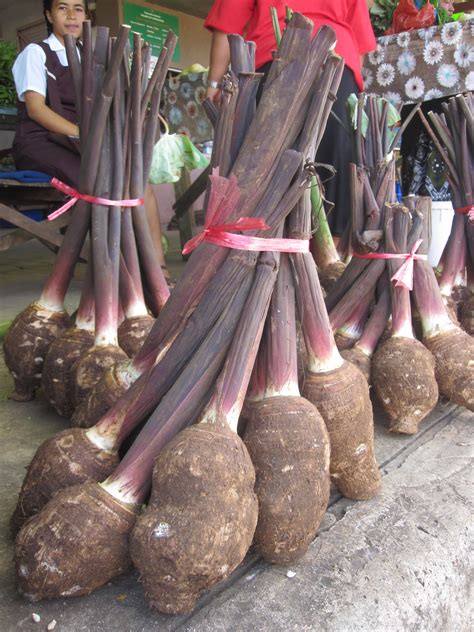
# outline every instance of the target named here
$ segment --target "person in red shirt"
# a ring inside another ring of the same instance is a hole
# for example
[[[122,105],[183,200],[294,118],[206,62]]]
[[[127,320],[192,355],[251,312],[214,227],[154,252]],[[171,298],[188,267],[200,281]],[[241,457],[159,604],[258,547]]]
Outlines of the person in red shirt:
[[[363,55],[375,49],[376,43],[370,21],[366,0],[215,0],[204,24],[212,33],[207,95],[215,102],[219,101],[220,90],[219,84],[229,65],[230,55],[227,34],[237,33],[256,43],[256,67],[259,72],[268,73],[276,45],[272,24],[270,8],[275,7],[277,11],[281,30],[285,29],[285,14],[286,6],[310,19],[314,23],[313,36],[321,25],[329,25],[335,30],[337,37],[336,51],[344,60],[345,66],[337,100],[333,108],[334,113],[349,127],[346,104],[349,95],[364,90],[361,72]],[[325,196],[335,207],[328,215],[329,223],[334,234],[341,235],[348,222],[350,215],[349,164],[352,160],[352,140],[345,129],[334,117],[330,118],[316,158],[318,162],[334,165],[338,175],[325,183]]]

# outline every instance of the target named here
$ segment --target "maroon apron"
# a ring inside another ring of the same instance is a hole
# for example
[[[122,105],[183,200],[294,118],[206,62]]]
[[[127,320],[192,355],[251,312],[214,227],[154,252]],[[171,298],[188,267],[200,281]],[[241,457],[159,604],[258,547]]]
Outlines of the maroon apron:
[[[50,136],[51,132],[29,118],[25,103],[17,101],[18,114],[15,137],[12,148],[13,157],[17,168],[40,171],[57,178],[73,186],[78,186],[80,162],[80,156],[75,152],[53,141]],[[46,54],[47,86],[46,104],[55,112],[73,123],[77,123],[74,88],[71,73],[68,66],[62,66],[56,53],[51,50],[48,44],[44,42],[39,44]]]

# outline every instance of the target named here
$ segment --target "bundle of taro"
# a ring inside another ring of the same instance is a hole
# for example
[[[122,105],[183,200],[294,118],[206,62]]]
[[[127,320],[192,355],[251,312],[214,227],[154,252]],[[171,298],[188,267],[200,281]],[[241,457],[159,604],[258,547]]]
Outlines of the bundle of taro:
[[[375,392],[390,420],[390,431],[410,434],[416,433],[420,423],[437,404],[438,393],[472,410],[474,405],[473,352],[472,340],[448,317],[433,273],[426,260],[431,202],[429,198],[406,197],[403,205],[395,203],[394,167],[391,149],[395,140],[388,144],[387,116],[383,113],[387,105],[375,98],[365,100],[364,112],[368,118],[364,136],[361,97],[356,115],[355,146],[359,165],[352,165],[352,213],[351,234],[352,258],[341,276],[329,292],[326,301],[331,324],[343,356],[358,366],[373,385]],[[414,307],[410,300],[410,292],[413,288]],[[418,333],[419,340],[415,337],[413,324]],[[410,273],[410,266],[414,266],[414,275]]]
[[[231,36],[232,66],[218,111],[208,106],[215,123],[214,172],[209,181],[205,232],[187,247],[195,248],[182,275],[145,342],[139,361],[128,364],[126,379],[131,386],[94,426],[63,431],[40,446],[27,472],[11,527],[18,531],[15,554],[19,590],[31,600],[87,594],[128,569],[133,561],[139,570],[149,605],[167,613],[189,612],[203,592],[229,575],[243,559],[253,540],[265,559],[279,563],[300,558],[314,537],[327,505],[330,476],[343,494],[353,498],[370,498],[379,488],[380,476],[373,452],[373,419],[367,383],[359,370],[338,355],[315,266],[306,244],[310,229],[310,167],[304,167],[305,158],[315,154],[342,71],[342,60],[330,52],[335,42],[335,32],[324,26],[312,40],[312,22],[295,13],[286,30],[256,110],[255,97],[260,77],[254,73],[254,49],[237,36]],[[301,397],[297,380],[294,294],[308,351],[305,387]],[[253,409],[248,411],[243,442],[236,430],[252,370],[259,380],[252,379]],[[146,419],[144,426],[118,465],[118,449],[128,434]],[[244,235],[229,233],[230,227],[252,231]],[[139,512],[152,487],[147,509]]]
[[[148,81],[151,51],[135,34],[132,67],[129,73],[128,27],[122,27],[116,40],[109,38],[108,28],[98,28],[94,49],[92,45],[90,23],[86,22],[84,32],[83,61],[79,64],[71,37],[66,35],[67,51],[75,86],[80,122],[82,156],[78,187],[80,194],[62,244],[40,298],[18,315],[6,335],[4,345],[6,363],[14,378],[15,388],[14,398],[20,401],[30,400],[40,384],[50,404],[62,415],[68,418],[108,366],[135,353],[154,322],[147,306],[157,315],[170,295],[148,227],[143,202],[144,186],[147,181],[158,124],[158,112],[161,90],[176,41],[174,34],[169,35],[152,75]],[[90,234],[90,257],[79,306],[73,323],[64,308],[64,299],[83,245]],[[73,196],[77,192],[63,188]]]
[[[473,201],[474,179],[474,156],[473,119],[474,109],[472,93],[453,97],[443,104],[443,114],[429,113],[430,125],[420,110],[420,115],[425,126],[446,165],[452,200],[455,213],[449,238],[440,259],[437,270],[441,294],[454,320],[459,319],[462,326],[470,335],[474,335],[474,224]]]

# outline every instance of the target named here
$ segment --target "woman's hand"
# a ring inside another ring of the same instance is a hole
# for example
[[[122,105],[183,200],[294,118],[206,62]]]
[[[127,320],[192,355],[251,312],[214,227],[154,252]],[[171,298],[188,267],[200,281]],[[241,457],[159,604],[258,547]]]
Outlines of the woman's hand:
[[[215,88],[208,86],[206,92],[206,97],[210,99],[214,105],[219,105],[221,97],[221,89],[219,88]]]
[[[44,96],[37,92],[33,91],[26,91],[24,94],[25,103],[29,117],[34,121],[49,131],[69,136],[79,136],[79,127],[53,111],[50,107],[46,105],[46,100]]]

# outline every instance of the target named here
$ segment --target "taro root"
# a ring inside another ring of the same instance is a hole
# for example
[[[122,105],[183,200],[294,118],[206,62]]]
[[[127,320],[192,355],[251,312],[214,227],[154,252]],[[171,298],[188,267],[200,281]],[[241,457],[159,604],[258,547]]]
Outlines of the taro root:
[[[249,289],[243,287],[236,294],[197,352],[193,361],[188,364],[153,414],[122,461],[111,475],[99,485],[77,485],[56,493],[46,506],[23,526],[17,538],[16,560],[20,590],[33,599],[73,596],[90,592],[126,570],[129,565],[128,540],[136,515],[149,491],[154,459],[174,434],[194,421],[207,400],[226,356]],[[113,453],[134,426],[126,420],[113,418],[103,420],[90,430],[72,429],[73,436],[85,438],[76,459],[80,463],[84,453],[98,446]],[[62,487],[62,481],[57,481],[57,487]]]
[[[90,261],[81,295],[80,303],[75,317],[74,326],[68,329],[52,343],[46,356],[41,385],[47,399],[59,415],[69,418],[74,410],[72,395],[73,385],[71,378],[71,370],[73,365],[94,342],[94,314],[95,310],[93,288],[92,289],[93,277],[92,265]]]
[[[464,304],[461,311],[461,325],[463,328],[469,335],[474,336],[474,293]]]
[[[445,331],[437,335],[424,337],[423,342],[435,358],[435,373],[441,394],[457,404],[466,407],[469,411],[474,411],[474,340],[465,332],[458,328],[450,331]]]
[[[130,360],[117,362],[105,370],[100,378],[88,395],[79,404],[76,408],[72,417],[72,425],[80,427],[89,428],[98,422],[118,402],[133,383],[137,376],[130,368]]]
[[[129,534],[134,523],[139,506],[122,502],[112,496],[98,484],[86,483],[60,490],[41,511],[24,524],[17,536],[15,543],[15,564],[19,591],[30,601],[52,598],[76,596],[88,594],[114,577],[128,570],[131,562],[129,554]]]
[[[99,482],[105,479],[115,468],[118,462],[117,450],[102,449],[97,445],[90,441],[85,431],[78,429],[67,429],[46,440],[37,450],[27,470],[22,486],[16,508],[10,522],[12,532],[16,534],[26,520],[41,510],[57,491],[63,488],[87,482]]]
[[[341,332],[336,332],[334,338],[335,336],[335,342],[337,347],[340,352],[347,350],[353,347],[355,343],[358,339],[358,337],[353,338],[353,337]]]
[[[307,400],[299,396],[289,397],[270,397],[253,405],[253,413],[246,428],[244,439],[256,471],[256,481],[255,492],[258,499],[259,513],[254,542],[259,553],[268,561],[279,564],[289,564],[300,558],[306,551],[313,539],[326,511],[329,498],[329,458],[330,454],[329,439],[323,419],[315,407]]]
[[[15,384],[15,391],[11,397],[17,401],[28,401],[34,398],[35,391],[40,385],[45,357],[50,345],[70,324],[69,315],[63,310],[50,310],[40,302],[34,302],[17,315],[6,334],[3,345],[6,365],[11,373]]]
[[[356,366],[362,373],[366,379],[369,385],[371,384],[371,368],[372,364],[371,359],[371,355],[368,355],[362,348],[356,345],[350,349],[346,349],[341,352],[341,356],[346,360],[350,362]]]
[[[118,342],[120,347],[124,350],[128,357],[133,358],[137,353],[141,347],[145,339],[148,335],[154,323],[154,318],[145,314],[144,316],[128,317],[121,323],[118,329]]]
[[[373,360],[373,386],[382,405],[390,420],[390,431],[406,434],[414,434],[418,431],[419,423],[432,411],[438,400],[438,388],[434,373],[434,357],[423,344],[415,339],[393,336],[375,352]]]
[[[334,285],[335,285],[345,269],[345,264],[341,261],[336,261],[324,267],[318,267],[318,274],[322,287],[328,293]]]
[[[224,424],[200,424],[181,432],[157,457],[153,479],[153,491],[148,508],[137,520],[131,536],[131,553],[134,564],[139,568],[145,595],[151,607],[170,614],[191,612],[199,596],[211,586],[227,577],[241,562],[251,544],[257,520],[258,506],[254,492],[255,474],[248,452],[239,437]]]
[[[75,409],[72,400],[72,384],[70,372],[73,365],[93,344],[94,338],[93,332],[74,327],[68,329],[50,345],[45,361],[41,383],[43,391],[48,401],[58,414],[69,419]]]
[[[107,369],[117,362],[126,359],[126,355],[124,351],[114,344],[103,346],[99,346],[95,345],[89,348],[85,354],[75,362],[71,370],[71,380],[73,384],[73,401],[75,408],[84,400]]]
[[[148,601],[151,606],[165,613],[189,613],[203,592],[229,575],[243,559],[251,544],[257,522],[258,504],[254,491],[255,471],[245,446],[237,433],[238,421],[254,364],[277,272],[278,254],[264,252],[260,258],[254,281],[213,394],[197,425],[184,431],[173,440],[157,459],[152,496],[149,506],[138,519],[131,538],[131,552],[134,563],[138,567]]]
[[[315,406],[323,418],[329,434],[331,449],[330,467],[331,477],[343,495],[356,499],[367,499],[376,494],[380,486],[380,475],[374,454],[373,417],[367,382],[361,372],[352,364],[343,360],[337,349],[322,294],[314,261],[306,255],[295,254],[291,258],[299,313],[308,353],[308,363],[302,395]],[[293,234],[308,232],[300,228],[308,220],[304,216],[292,214]]]
[[[413,337],[410,297],[411,278],[405,281],[398,280],[390,284],[392,311],[392,328],[391,337],[378,348],[373,357],[372,372],[374,389],[390,421],[390,431],[406,434],[415,434],[424,418],[433,410],[438,400],[438,388],[434,372],[434,359],[424,345]],[[388,253],[399,254],[406,253],[410,215],[407,208],[401,205],[392,205],[385,208],[385,248]],[[390,258],[387,264],[392,281],[402,265],[401,259]]]
[[[256,363],[258,377],[253,386],[251,411],[245,431],[244,440],[256,471],[256,492],[258,500],[259,512],[254,544],[265,559],[273,563],[286,564],[296,561],[304,554],[314,537],[327,508],[330,484],[329,465],[329,437],[322,417],[313,405],[299,394],[298,378],[294,288],[287,254],[282,254],[277,282],[272,296],[270,309]],[[261,393],[260,402],[254,398]]]
[[[474,411],[474,339],[454,324],[447,314],[433,270],[426,261],[419,261],[415,262],[414,283],[414,291],[415,301],[422,320],[423,334],[423,343],[433,355],[435,359],[435,374],[440,393],[453,402]]]
[[[303,395],[314,404],[323,417],[330,437],[331,453],[330,467],[331,477],[341,493],[347,497],[360,500],[370,498],[377,493],[380,486],[380,475],[374,454],[373,415],[367,382],[360,371],[353,364],[344,361],[341,367],[330,371],[317,373],[307,372]]]

